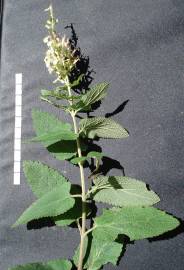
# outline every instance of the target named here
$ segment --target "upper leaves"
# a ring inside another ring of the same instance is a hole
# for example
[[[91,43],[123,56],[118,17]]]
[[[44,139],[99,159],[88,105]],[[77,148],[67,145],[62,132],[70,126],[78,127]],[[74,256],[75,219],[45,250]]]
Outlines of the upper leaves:
[[[33,127],[38,137],[43,136],[46,134],[59,131],[67,132],[71,131],[72,128],[70,124],[69,123],[65,123],[61,121],[56,117],[52,114],[47,112],[42,112],[41,110],[37,109],[33,109],[32,111]],[[50,145],[58,141],[55,137],[54,140],[46,141],[42,141],[45,147],[46,146]]]
[[[82,95],[80,100],[76,103],[75,103],[73,107],[76,111],[85,110],[89,110],[91,107],[91,105],[98,101],[102,99],[106,96],[107,89],[109,84],[105,82],[97,84],[90,89],[86,94]]]
[[[37,136],[42,138],[41,142],[53,156],[60,160],[68,159],[74,156],[77,152],[76,140],[69,140],[65,137],[64,139],[63,137],[64,133],[63,134],[58,136],[55,133],[56,137],[48,140],[43,140],[43,136],[44,136],[49,133],[51,136],[51,133],[56,131],[57,134],[58,130],[62,131],[61,130],[66,133],[70,133],[71,135],[71,130],[72,128],[70,124],[60,121],[57,117],[50,113],[44,112],[41,111],[37,109],[33,109],[32,112],[33,126]],[[74,134],[74,139],[75,139],[75,135]]]
[[[71,184],[68,182],[66,182],[47,193],[33,203],[30,207],[26,209],[20,217],[13,226],[15,227],[16,226],[21,224],[25,224],[30,221],[36,219],[38,219],[44,217],[52,217],[64,213],[68,210],[73,207],[75,201],[71,196],[69,192],[70,192]]]
[[[50,144],[54,144],[54,143],[59,141],[62,140],[68,140],[66,141],[74,140],[79,136],[73,132],[69,130],[57,129],[57,130],[49,132],[46,133],[39,136],[35,137],[30,140],[32,142],[44,142],[50,145]]]
[[[119,124],[113,120],[108,118],[100,117],[95,117],[91,118],[85,118],[80,121],[80,132],[81,136],[87,137],[91,139],[93,139],[97,137],[108,138],[113,138],[117,139],[120,138],[124,138],[128,136],[128,132]]]
[[[99,177],[95,179],[94,180],[95,186],[92,188],[94,196],[93,194],[94,201],[95,200],[99,202],[108,203],[115,206],[150,206],[160,201],[159,197],[152,191],[147,189],[146,185],[144,182],[127,177],[117,176],[112,176],[108,177]]]
[[[163,234],[165,232],[175,229],[179,225],[179,221],[175,218],[170,215],[166,214],[165,212],[152,207],[124,207],[124,208],[105,210],[101,216],[96,218],[94,223],[95,229],[93,232],[94,237],[100,241],[111,241],[115,240],[118,235],[121,234],[127,235],[131,240],[135,240],[149,238]]]
[[[45,263],[31,263],[29,264],[21,265],[14,267],[8,268],[8,270],[62,270],[71,270],[72,266],[72,263],[70,261],[62,259],[57,259],[59,260],[52,260]]]

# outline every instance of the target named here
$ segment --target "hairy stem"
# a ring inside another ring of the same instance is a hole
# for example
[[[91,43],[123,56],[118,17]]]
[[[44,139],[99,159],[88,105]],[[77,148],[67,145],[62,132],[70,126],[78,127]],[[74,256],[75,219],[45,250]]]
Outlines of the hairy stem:
[[[83,165],[79,162],[80,175],[81,179],[82,194],[82,223],[80,233],[81,238],[80,243],[80,248],[78,266],[78,270],[82,270],[83,268],[84,247],[84,242],[86,234],[85,235],[86,231],[86,190],[85,183],[84,170]],[[71,111],[71,116],[73,121],[74,129],[74,130],[76,134],[78,133],[78,129],[76,120],[75,113],[74,111]],[[81,157],[82,157],[81,149],[80,140],[81,139],[77,138],[77,148],[78,156]],[[71,95],[71,88],[70,88],[68,76],[67,76],[65,81],[68,88],[68,91],[70,97]],[[68,102],[72,105],[73,104],[72,100]]]

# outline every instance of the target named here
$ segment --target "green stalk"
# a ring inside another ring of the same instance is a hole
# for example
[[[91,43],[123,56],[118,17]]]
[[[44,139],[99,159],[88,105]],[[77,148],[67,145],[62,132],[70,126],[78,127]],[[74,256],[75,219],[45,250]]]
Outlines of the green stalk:
[[[82,193],[82,225],[80,233],[81,238],[80,243],[79,259],[78,264],[78,270],[82,270],[83,268],[84,247],[84,242],[86,234],[86,190],[85,183],[84,170],[83,166],[79,161],[78,165],[79,165],[81,181]],[[72,110],[71,113],[72,121],[73,119],[74,130],[76,134],[78,133],[78,129],[74,110]],[[78,156],[81,157],[82,157],[81,149],[80,140],[81,139],[77,138],[77,148]],[[70,88],[68,76],[67,76],[65,81],[68,89],[69,96],[71,96],[71,88]],[[70,105],[74,104],[73,103],[72,101],[73,100],[69,101]]]

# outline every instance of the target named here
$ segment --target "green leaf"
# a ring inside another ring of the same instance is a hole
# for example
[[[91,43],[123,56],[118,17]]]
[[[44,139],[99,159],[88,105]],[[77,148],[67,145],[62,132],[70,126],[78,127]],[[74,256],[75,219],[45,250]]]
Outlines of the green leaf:
[[[70,261],[61,259],[57,259],[59,260],[53,260],[49,261],[46,263],[33,263],[22,265],[17,266],[9,268],[7,269],[10,270],[71,270],[72,266],[72,263]]]
[[[94,151],[92,151],[88,153],[87,156],[89,158],[95,158],[100,159],[105,155],[103,153]]]
[[[59,129],[55,131],[48,132],[39,136],[33,138],[28,141],[33,142],[44,142],[48,144],[46,145],[52,144],[61,140],[77,140],[75,139],[79,136],[78,135],[71,131],[67,130],[59,130]]]
[[[73,207],[63,214],[60,215],[53,218],[54,221],[57,226],[64,226],[69,225],[75,221],[82,216],[82,208],[81,199],[77,198],[75,199],[75,203]]]
[[[87,91],[87,93],[82,96],[81,99],[83,102],[85,106],[87,106],[91,105],[96,102],[102,99],[106,96],[107,92],[107,87],[108,89],[109,84],[105,82],[97,84],[96,85],[91,88],[91,89]]]
[[[73,164],[78,164],[80,162],[84,162],[84,161],[89,159],[91,158],[95,158],[100,159],[105,155],[99,152],[93,151],[90,152],[86,155],[88,156],[76,157],[74,158],[69,161]]]
[[[82,80],[84,76],[84,74],[81,74],[76,80],[71,83],[70,84],[71,89],[72,88],[78,86]]]
[[[81,98],[80,97],[80,95],[74,96],[73,94],[71,97],[68,93],[62,94],[58,93],[58,91],[54,90],[47,90],[43,89],[42,91],[41,89],[41,96],[44,97],[53,97],[57,99],[72,100]]]
[[[113,241],[111,242],[100,242],[94,238],[92,239],[88,239],[88,237],[85,237],[84,248],[84,268],[86,268],[89,270],[97,270],[101,268],[104,265],[108,263],[113,263],[111,264],[116,265],[118,259],[121,253],[122,249],[122,244]],[[76,266],[78,266],[79,253],[79,249],[79,245],[75,252],[73,259]]]
[[[46,217],[52,217],[64,213],[68,210],[74,206],[75,200],[71,197],[69,191],[70,193],[71,184],[68,182],[66,182],[49,192],[44,195],[36,201],[27,209],[26,209],[20,217],[13,226],[14,227],[21,224],[25,224],[30,221],[32,220],[41,218]]]
[[[60,130],[66,131],[70,131],[72,130],[72,126],[68,123],[65,123],[59,120],[57,117],[50,113],[41,111],[41,110],[33,108],[32,113],[33,127],[35,131],[37,136],[42,136],[48,133],[53,132]],[[46,147],[54,143],[59,140],[54,139],[53,141],[42,141],[41,143]]]
[[[82,203],[80,198],[75,198],[75,203],[73,207],[66,212],[65,213],[53,218],[54,221],[57,226],[64,226],[69,225],[74,222],[79,218],[82,216]],[[91,213],[90,204],[87,204],[86,206],[87,216]]]
[[[102,99],[106,96],[107,89],[109,84],[104,82],[105,83],[100,83],[94,86],[89,90],[88,90],[86,94],[82,95],[80,100],[76,103],[74,105],[74,109],[78,111],[83,110],[89,110],[91,109],[91,105],[96,102]]]
[[[111,241],[115,240],[118,235],[121,234],[127,235],[131,240],[135,240],[149,238],[160,235],[166,232],[174,229],[180,224],[178,220],[170,215],[165,213],[165,212],[155,208],[151,207],[125,207],[117,209],[109,210],[105,210],[102,215],[96,218],[94,224],[95,228],[93,232],[93,236],[97,239],[102,242],[107,241]]]
[[[77,146],[76,141],[72,141],[62,140],[60,141],[48,146],[47,149],[56,159],[61,160],[66,160],[71,158],[77,154]]]
[[[70,160],[70,161],[72,164],[76,164],[84,162],[87,158],[88,157],[83,157],[85,156],[81,157],[77,157]]]
[[[117,123],[113,120],[108,118],[100,117],[95,117],[91,118],[85,118],[80,121],[80,134],[85,137],[87,137],[91,139],[93,139],[97,137],[108,138],[124,138],[128,136],[128,132],[119,124]]]
[[[28,160],[23,162],[23,170],[26,177],[27,181],[31,188],[33,192],[38,198],[42,196],[53,189],[62,185],[67,182],[67,179],[61,174],[56,170],[38,161],[34,161]]]
[[[94,191],[93,199],[98,202],[101,202],[110,204],[116,206],[150,206],[159,202],[160,200],[156,193],[152,191],[147,189],[147,187],[145,183],[141,181],[127,177],[117,176],[111,176],[109,177],[99,177],[95,179],[94,180],[95,186],[93,187]]]
[[[120,255],[122,250],[122,245],[118,243],[114,242],[102,242],[95,240],[92,241],[92,246],[91,248],[89,257],[86,264],[84,265],[86,266],[88,270],[97,270],[101,268],[104,265],[108,263],[112,263],[115,266]]]
[[[50,269],[52,270],[71,270],[72,266],[72,263],[70,261],[66,260],[53,260],[48,262],[47,261],[47,265],[52,268]]]
[[[47,149],[56,159],[60,160],[64,160],[69,159],[77,155],[77,146],[76,141],[68,141],[64,140],[66,141],[60,141],[47,147]],[[87,147],[82,141],[81,143],[81,149],[82,151],[86,151]]]

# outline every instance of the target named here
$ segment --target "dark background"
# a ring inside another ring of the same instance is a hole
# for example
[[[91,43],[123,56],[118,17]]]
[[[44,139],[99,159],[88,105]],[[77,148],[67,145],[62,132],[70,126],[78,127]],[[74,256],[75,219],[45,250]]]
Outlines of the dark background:
[[[124,140],[101,140],[100,144],[105,152],[114,159],[119,161],[124,168],[126,175],[145,181],[160,195],[161,201],[157,207],[183,219],[184,179],[184,158],[183,151],[184,133],[183,129],[184,119],[184,5],[184,0],[54,0],[53,4],[56,15],[62,21],[60,33],[67,24],[73,23],[79,39],[78,44],[81,48],[83,53],[90,58],[90,66],[95,72],[91,74],[94,78],[93,83],[104,81],[110,82],[109,94],[97,112],[100,116],[112,112],[119,107],[120,112],[112,117],[123,125],[130,131],[130,137]],[[3,12],[1,59],[0,121],[0,256],[0,269],[5,270],[12,265],[71,256],[79,241],[78,231],[71,228],[66,229],[53,227],[34,230],[28,230],[25,225],[12,230],[10,227],[34,198],[22,174],[20,186],[13,186],[14,89],[14,79],[15,73],[23,72],[23,118],[22,135],[23,139],[30,137],[35,133],[32,128],[31,113],[32,107],[40,107],[47,111],[52,111],[62,119],[66,119],[65,115],[39,100],[40,89],[51,87],[53,78],[49,76],[43,62],[45,47],[42,40],[47,33],[44,27],[47,15],[43,10],[49,5],[49,1],[41,0],[26,1],[22,0],[5,0]],[[107,264],[103,269],[146,270],[164,270],[173,269],[180,270],[184,269],[183,234],[183,226],[176,232],[156,241],[143,240],[127,246],[127,251],[117,268]],[[57,161],[42,147],[38,144],[26,145],[22,144],[22,160],[28,159],[39,160],[59,169],[76,184],[79,180],[78,169],[65,162]],[[121,175],[122,171],[114,168],[110,170],[109,174]],[[123,111],[121,104],[129,99]],[[71,31],[64,30],[69,36]]]

